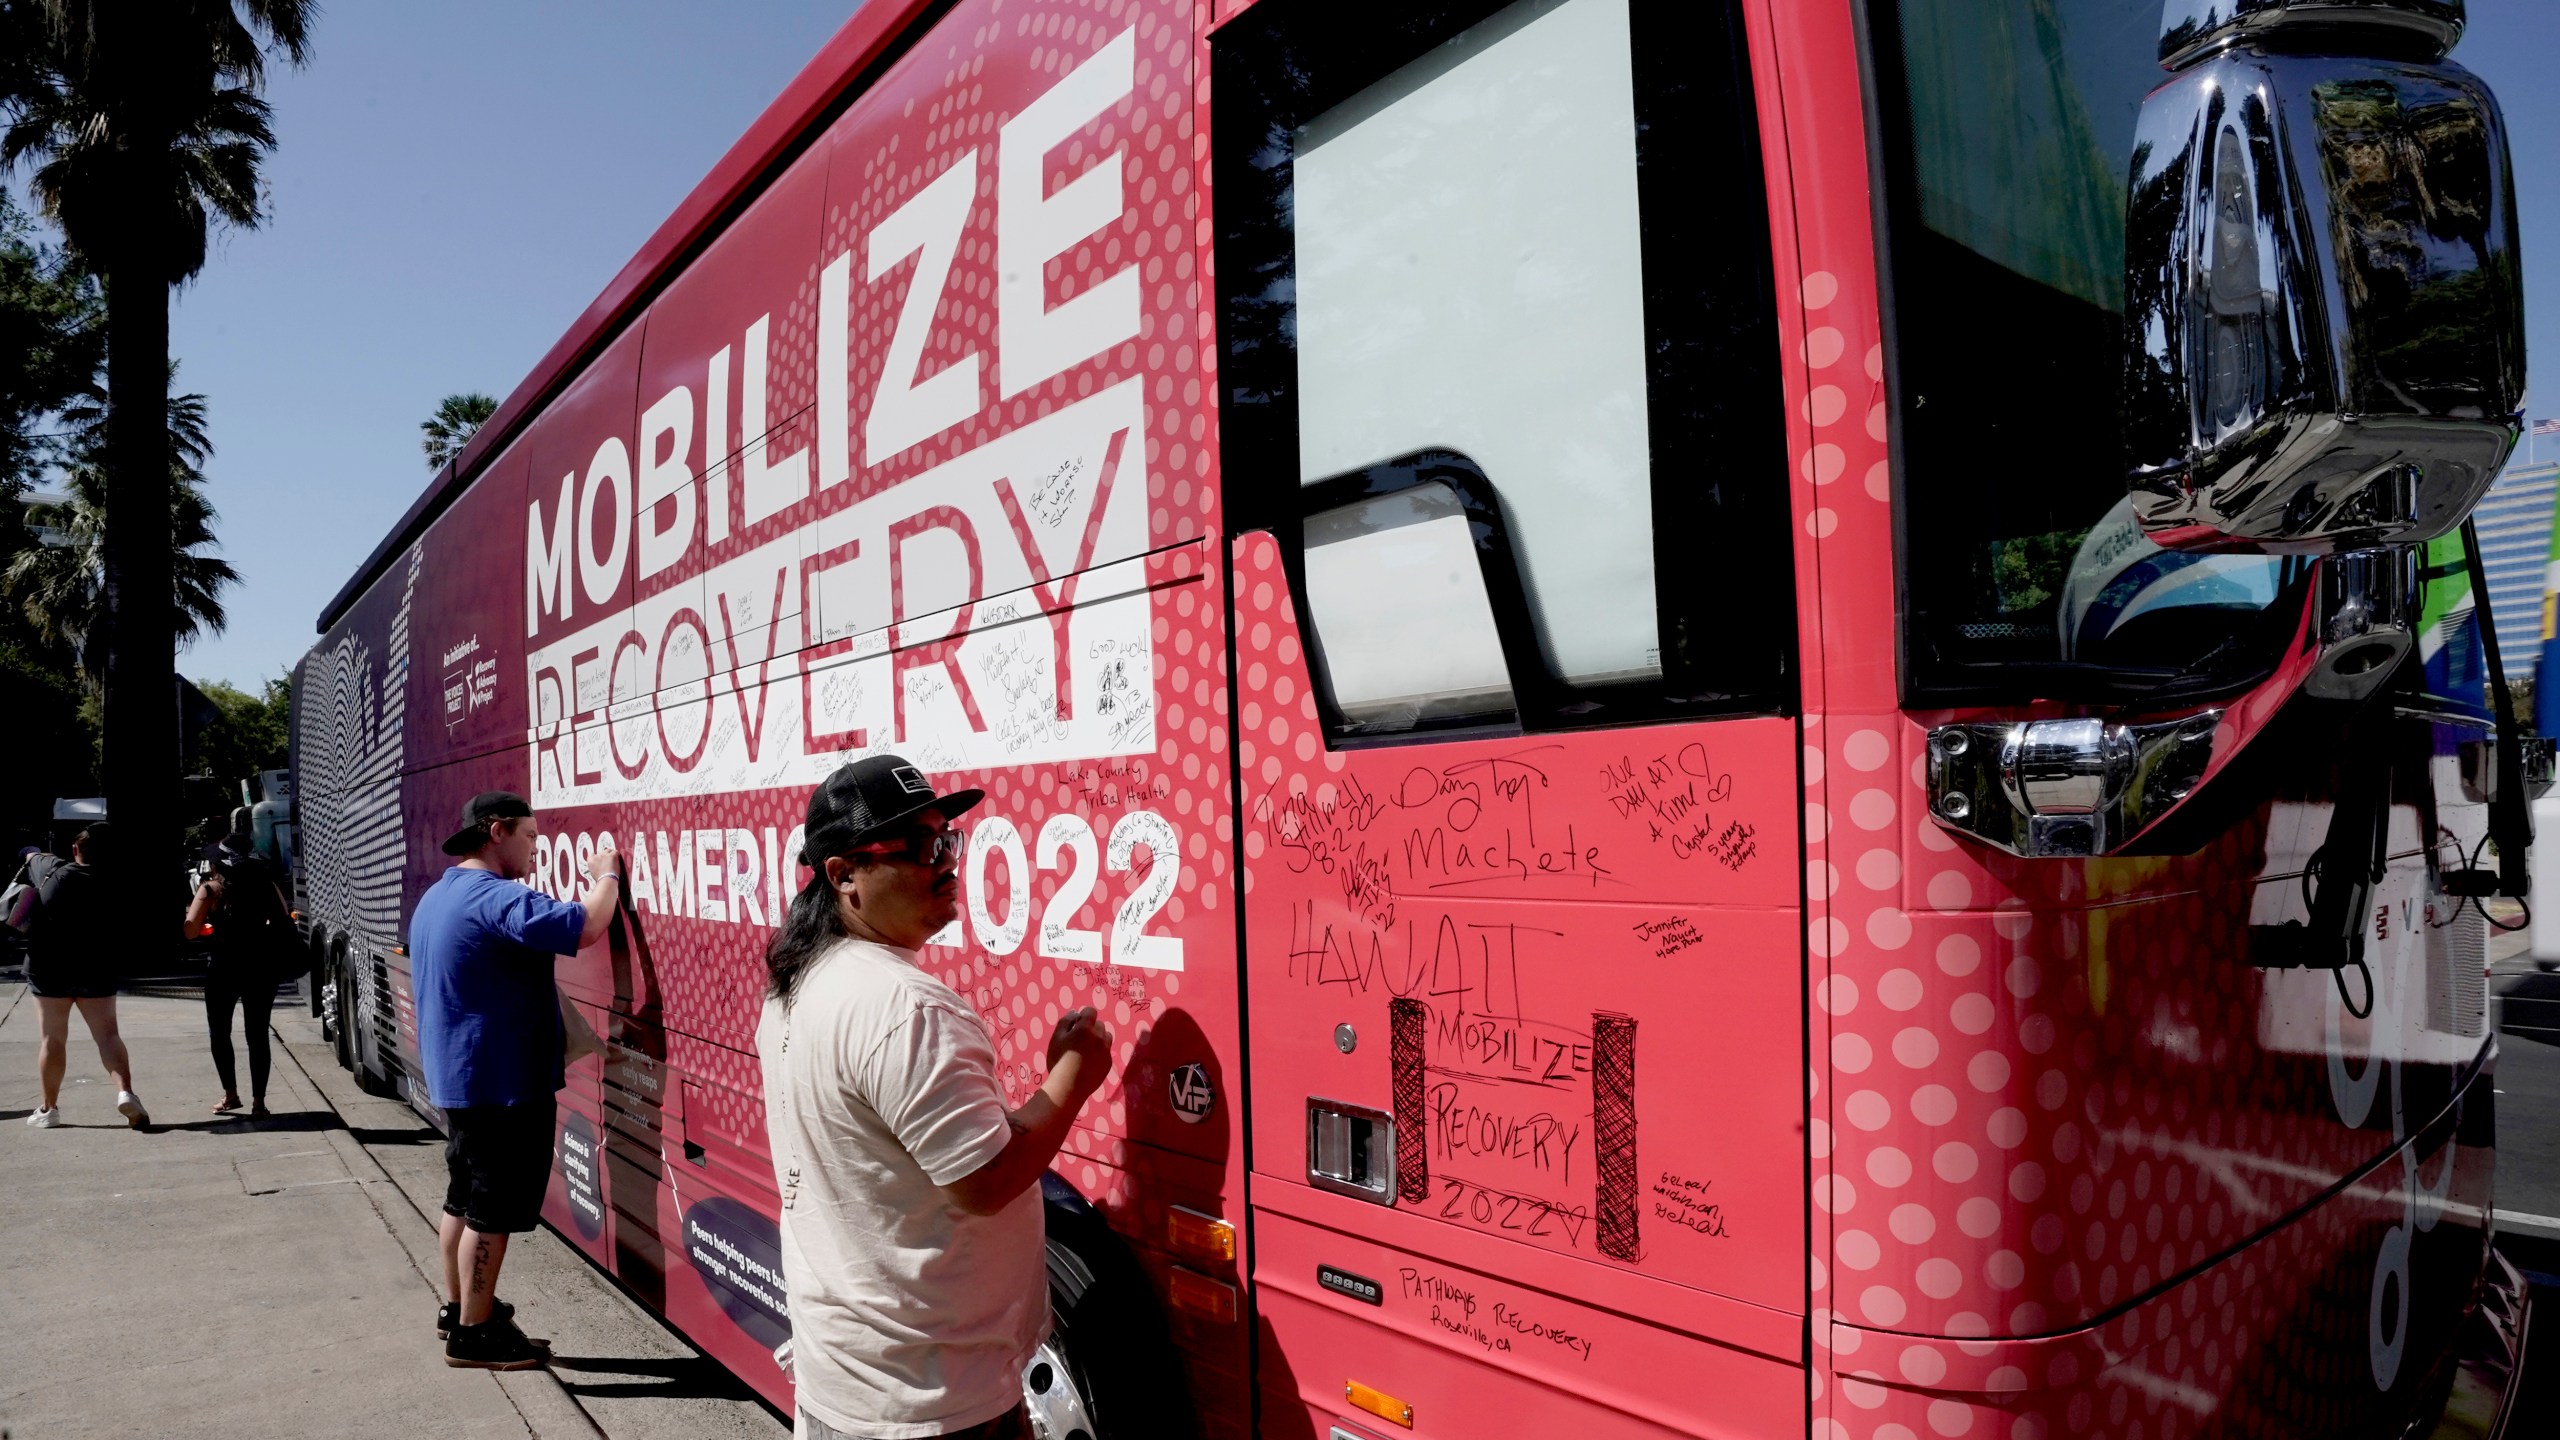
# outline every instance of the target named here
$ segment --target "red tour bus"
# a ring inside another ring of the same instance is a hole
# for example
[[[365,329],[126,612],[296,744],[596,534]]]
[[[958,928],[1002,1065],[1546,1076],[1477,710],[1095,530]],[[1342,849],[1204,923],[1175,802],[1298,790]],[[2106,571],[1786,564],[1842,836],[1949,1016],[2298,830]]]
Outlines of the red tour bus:
[[[2458,528],[2516,439],[2524,373],[2515,224],[2499,111],[2453,60],[2461,0],[1413,0],[877,0],[863,7],[656,234],[347,583],[295,678],[304,906],[343,1059],[420,1104],[404,922],[464,796],[511,787],[544,812],[549,891],[607,836],[629,859],[628,913],[558,978],[611,1044],[565,1091],[548,1222],[778,1406],[790,1402],[774,1184],[750,1033],[809,788],[845,758],[890,748],[990,798],[968,823],[965,912],[926,957],[985,1016],[1018,1101],[1056,1014],[1094,1003],[1121,1037],[1116,1076],[1047,1179],[1056,1334],[1024,1377],[1043,1435],[1977,1437],[2480,1433],[2502,1421],[2527,1312],[2491,1241],[2494,1134],[2482,900],[2520,891],[2525,785],[2512,718],[2492,711]]]

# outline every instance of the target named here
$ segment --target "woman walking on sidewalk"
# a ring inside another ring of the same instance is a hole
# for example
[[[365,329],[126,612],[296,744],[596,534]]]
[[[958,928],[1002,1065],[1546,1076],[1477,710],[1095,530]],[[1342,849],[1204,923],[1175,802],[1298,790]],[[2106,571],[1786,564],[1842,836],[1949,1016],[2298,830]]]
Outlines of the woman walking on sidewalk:
[[[27,921],[29,986],[39,1003],[41,1104],[26,1123],[41,1129],[60,1125],[59,1092],[66,1070],[69,1017],[76,1006],[92,1035],[102,1064],[118,1087],[117,1110],[134,1129],[149,1124],[148,1114],[133,1089],[130,1058],[118,1030],[107,894],[96,867],[112,862],[110,827],[103,821],[90,825],[75,838],[71,863],[54,865],[35,885],[35,905]]]
[[[250,814],[245,806],[229,815],[230,832],[206,854],[207,867],[184,918],[188,939],[211,939],[205,994],[211,1053],[224,1095],[213,1111],[223,1115],[241,1109],[231,1037],[233,1010],[238,1008],[245,1024],[251,1083],[250,1116],[269,1115],[264,1097],[270,1068],[269,1024],[276,991],[276,956],[292,937],[290,912],[272,866],[256,852],[249,830]]]

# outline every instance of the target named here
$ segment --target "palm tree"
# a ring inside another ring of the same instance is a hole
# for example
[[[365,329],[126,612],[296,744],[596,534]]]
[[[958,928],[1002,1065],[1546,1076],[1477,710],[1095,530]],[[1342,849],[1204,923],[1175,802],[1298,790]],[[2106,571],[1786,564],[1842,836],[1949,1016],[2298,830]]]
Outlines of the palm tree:
[[[497,401],[477,391],[448,395],[420,427],[423,433],[422,445],[429,470],[438,470],[460,453],[478,429],[495,412]]]
[[[91,643],[104,634],[105,573],[110,491],[103,468],[91,461],[66,467],[67,499],[28,506],[28,522],[59,538],[21,550],[0,575],[0,582],[44,640],[67,647],[78,657],[83,680],[95,691],[104,687],[104,647]],[[202,475],[183,464],[170,485],[175,644],[183,648],[204,633],[222,633],[227,619],[220,595],[239,578],[230,563],[204,551],[214,543],[215,511],[201,491]],[[201,396],[173,398],[173,417],[190,401],[200,422]]]
[[[60,454],[53,430],[57,411],[95,378],[104,362],[104,302],[95,278],[64,262],[57,250],[35,243],[32,218],[0,188],[0,494],[15,494]]]
[[[259,95],[271,52],[298,66],[306,59],[314,0],[157,0],[146,9],[127,0],[0,0],[0,165],[28,168],[31,191],[81,263],[102,278],[106,294],[109,403],[98,493],[118,520],[99,537],[98,665],[105,687],[104,763],[109,805],[126,832],[125,853],[155,859],[174,845],[180,752],[174,694],[178,579],[171,566],[175,504],[168,390],[170,290],[203,268],[212,221],[252,228],[264,217],[258,167],[274,143],[269,108]]]

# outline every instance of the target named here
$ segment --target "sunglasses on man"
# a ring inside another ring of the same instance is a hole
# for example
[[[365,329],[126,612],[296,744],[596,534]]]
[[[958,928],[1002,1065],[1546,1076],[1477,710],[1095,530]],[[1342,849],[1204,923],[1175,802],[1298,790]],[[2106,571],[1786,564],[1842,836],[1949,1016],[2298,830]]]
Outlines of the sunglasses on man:
[[[955,859],[963,853],[965,841],[963,827],[953,826],[940,830],[918,828],[896,839],[857,846],[847,853],[888,858],[903,858],[928,868],[937,867],[948,859]]]

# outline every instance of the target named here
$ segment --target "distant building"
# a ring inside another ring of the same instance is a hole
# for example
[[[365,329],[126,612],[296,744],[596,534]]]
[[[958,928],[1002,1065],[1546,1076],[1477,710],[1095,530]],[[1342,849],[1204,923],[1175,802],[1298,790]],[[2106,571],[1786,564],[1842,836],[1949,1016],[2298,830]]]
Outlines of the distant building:
[[[2546,573],[2550,566],[2556,483],[2560,481],[2560,461],[2512,466],[2501,475],[2474,511],[2495,622],[2499,653],[2510,681],[2533,676],[2542,647]]]

